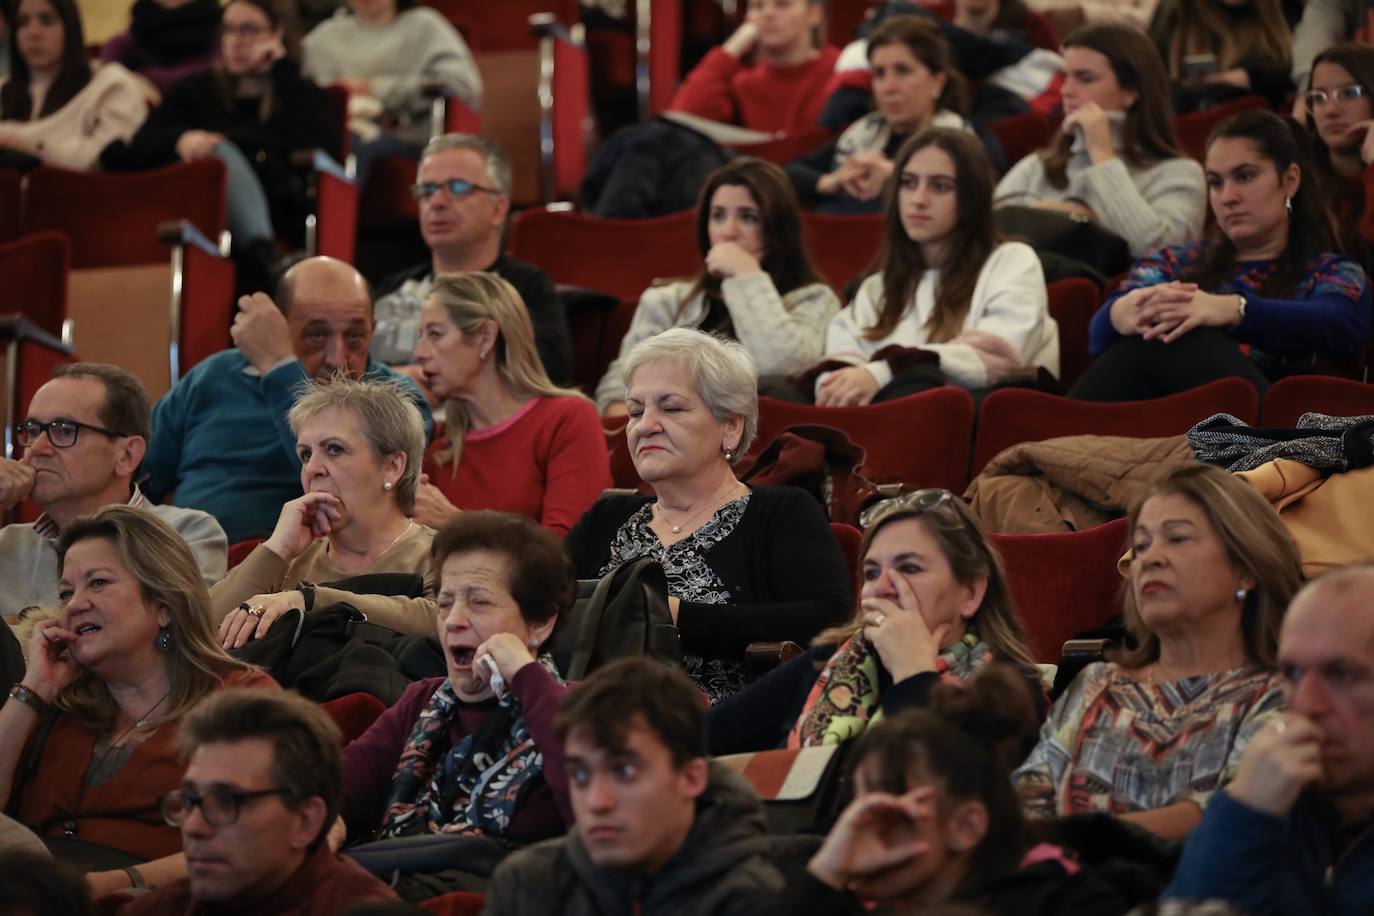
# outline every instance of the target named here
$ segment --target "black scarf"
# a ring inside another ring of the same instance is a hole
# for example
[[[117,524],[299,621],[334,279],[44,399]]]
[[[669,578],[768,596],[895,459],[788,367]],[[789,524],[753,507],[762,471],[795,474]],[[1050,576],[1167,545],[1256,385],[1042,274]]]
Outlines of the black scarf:
[[[191,0],[178,8],[170,9],[162,6],[154,0],[137,0],[132,9],[131,35],[133,42],[125,64],[135,69],[148,65],[168,65],[213,52],[218,38],[221,9],[217,0]]]

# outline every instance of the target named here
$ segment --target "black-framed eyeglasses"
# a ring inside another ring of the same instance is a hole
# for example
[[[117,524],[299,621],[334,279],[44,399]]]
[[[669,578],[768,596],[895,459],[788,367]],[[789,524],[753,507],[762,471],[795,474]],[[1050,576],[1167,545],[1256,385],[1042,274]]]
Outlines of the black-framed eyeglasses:
[[[17,443],[22,447],[27,448],[42,434],[46,432],[50,442],[55,448],[68,448],[76,443],[79,431],[85,429],[114,438],[124,437],[126,434],[102,427],[65,418],[59,418],[44,422],[29,418],[15,424],[14,431]]]
[[[234,824],[238,819],[243,805],[248,802],[273,795],[289,795],[291,790],[284,788],[274,788],[252,791],[236,791],[225,786],[213,786],[203,793],[187,789],[172,791],[162,796],[160,806],[164,820],[171,826],[180,827],[189,817],[193,809],[199,807],[205,820],[212,826],[225,827]]]
[[[427,200],[434,196],[441,188],[454,198],[461,198],[474,191],[479,191],[495,194],[499,193],[496,189],[485,187],[463,179],[453,179],[442,182],[420,182],[412,186],[411,191],[416,200]]]
[[[1319,107],[1324,107],[1332,101],[1347,104],[1358,100],[1366,95],[1363,85],[1356,83],[1352,83],[1347,85],[1328,90],[1312,90],[1303,94],[1302,98],[1308,110],[1312,111]]]
[[[963,518],[953,504],[959,500],[952,491],[942,488],[924,488],[879,501],[868,507],[859,515],[859,528],[866,530],[889,516],[902,512],[927,512],[947,502],[950,506],[951,510],[960,515],[961,523]]]

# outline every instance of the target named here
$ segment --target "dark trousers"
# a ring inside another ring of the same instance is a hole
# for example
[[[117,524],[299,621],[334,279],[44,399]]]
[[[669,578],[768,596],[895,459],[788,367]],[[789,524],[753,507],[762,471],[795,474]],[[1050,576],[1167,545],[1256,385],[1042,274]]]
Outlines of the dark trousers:
[[[1082,400],[1114,402],[1151,399],[1181,392],[1225,377],[1240,377],[1254,384],[1262,401],[1270,382],[1224,330],[1213,328],[1197,328],[1172,343],[1149,341],[1135,335],[1122,338],[1094,361],[1069,392],[1070,397]]]

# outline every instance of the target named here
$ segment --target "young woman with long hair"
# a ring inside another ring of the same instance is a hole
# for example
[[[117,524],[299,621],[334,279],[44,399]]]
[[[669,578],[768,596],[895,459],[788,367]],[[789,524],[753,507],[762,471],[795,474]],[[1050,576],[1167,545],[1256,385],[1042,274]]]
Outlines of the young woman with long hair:
[[[947,382],[971,389],[987,388],[1021,367],[1040,366],[1058,372],[1058,328],[1048,314],[1045,282],[1037,254],[1027,244],[1002,240],[994,225],[992,209],[993,175],[977,139],[967,132],[933,127],[908,140],[894,161],[895,179],[887,201],[884,238],[878,256],[879,271],[863,282],[853,302],[832,320],[826,336],[825,358],[853,364],[821,375],[816,386],[816,404],[832,406],[864,404],[909,392],[898,374],[904,361],[900,351],[915,348],[939,354],[939,369]]]
[[[1248,94],[1261,95],[1276,108],[1293,88],[1291,74],[1292,24],[1286,20],[1282,0],[1166,0],[1158,7],[1148,32],[1158,48],[1175,91],[1175,102],[1178,112],[1196,111],[1228,98]]]
[[[1293,110],[1296,118],[1305,123],[1312,138],[1314,164],[1321,177],[1328,207],[1335,217],[1340,252],[1359,258],[1367,271],[1374,262],[1374,208],[1369,207],[1374,195],[1374,110],[1374,47],[1350,43],[1333,46],[1316,56],[1307,89]]]

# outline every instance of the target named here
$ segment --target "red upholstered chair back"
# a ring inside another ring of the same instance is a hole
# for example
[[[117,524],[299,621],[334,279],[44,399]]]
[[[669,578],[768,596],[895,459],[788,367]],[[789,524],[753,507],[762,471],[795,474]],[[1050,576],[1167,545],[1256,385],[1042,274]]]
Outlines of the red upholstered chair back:
[[[423,901],[419,905],[422,909],[440,916],[480,916],[484,908],[486,898],[482,894],[466,891],[456,891]]]
[[[1215,127],[1232,115],[1242,111],[1257,108],[1267,108],[1268,104],[1263,97],[1256,95],[1247,95],[1207,110],[1176,116],[1174,125],[1179,145],[1185,154],[1201,163],[1205,158],[1207,138]]]
[[[361,736],[386,710],[386,706],[380,700],[368,693],[356,692],[333,699],[320,705],[329,714],[342,733],[341,747]]]
[[[1150,438],[1181,435],[1202,419],[1222,411],[1253,425],[1258,415],[1258,396],[1252,384],[1239,378],[1227,378],[1167,397],[1144,401],[1113,403],[1079,401],[1028,389],[1004,389],[991,393],[980,407],[972,470],[975,477],[994,456],[1012,445],[1071,435],[1102,435]]]
[[[17,237],[20,231],[20,206],[22,177],[18,171],[7,169],[0,169],[0,243],[9,241]]]
[[[166,222],[187,219],[213,242],[226,226],[225,167],[221,161],[212,158],[138,173],[77,172],[43,166],[31,171],[25,179],[21,224],[25,233],[48,229],[64,232],[72,243],[72,269],[167,263],[167,247],[158,240],[157,225]]]
[[[1086,531],[1048,534],[992,534],[988,537],[1000,553],[1016,609],[1027,628],[1036,660],[1052,664],[1059,660],[1063,643],[1078,633],[1100,626],[1122,609],[1123,581],[1116,569],[1117,562],[1127,546],[1128,522],[1122,518]]]
[[[227,562],[228,568],[232,569],[242,562],[264,539],[256,538],[237,542],[229,546]]]
[[[1335,416],[1357,416],[1374,415],[1374,384],[1327,376],[1292,376],[1282,379],[1271,387],[1265,397],[1261,418],[1262,425],[1270,427],[1295,427],[1303,413],[1314,412]]]
[[[987,127],[996,137],[1002,147],[1008,166],[1014,165],[1026,156],[1045,146],[1054,134],[1057,126],[1054,122],[1037,112],[1027,112],[996,119],[987,123]]]
[[[634,490],[639,488],[642,483],[633,463],[626,437],[626,428],[628,417],[624,416],[602,417],[602,425],[607,438],[607,444],[610,455],[612,478],[615,487]]]
[[[874,482],[899,481],[910,487],[943,487],[959,492],[966,485],[974,403],[966,390],[951,386],[943,387],[890,401],[858,407],[820,407],[790,403],[766,397],[759,397],[759,430],[753,453],[761,451],[777,434],[794,425],[822,425],[840,429],[867,451],[862,473]]]
[[[43,231],[0,245],[0,314],[19,312],[48,334],[60,339],[64,320],[67,316],[67,284],[71,258],[70,245],[65,235],[57,232]]]
[[[844,555],[851,577],[851,590],[857,599],[861,585],[860,581],[861,561],[860,551],[862,540],[862,532],[855,526],[840,522],[830,522],[830,528]]]
[[[803,224],[806,244],[813,265],[831,287],[842,296],[846,283],[873,265],[882,239],[884,218],[881,214],[863,215],[827,215],[808,211],[803,213]]]
[[[519,213],[512,222],[507,248],[512,255],[542,267],[556,283],[603,291],[624,302],[635,302],[654,279],[692,277],[700,271],[702,262],[695,236],[695,213],[690,211],[647,219],[605,219],[574,212],[533,208]]]
[[[1057,322],[1060,347],[1060,366],[1059,379],[1066,388],[1070,387],[1086,369],[1093,359],[1089,351],[1089,324],[1102,298],[1102,292],[1093,281],[1081,277],[1052,283],[1047,286],[1049,315]]]

